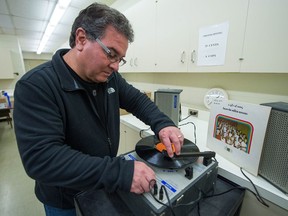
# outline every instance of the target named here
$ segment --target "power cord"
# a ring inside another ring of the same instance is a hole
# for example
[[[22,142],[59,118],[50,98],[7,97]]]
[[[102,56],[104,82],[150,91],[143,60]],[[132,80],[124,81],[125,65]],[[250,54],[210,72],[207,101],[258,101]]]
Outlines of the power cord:
[[[155,201],[164,206],[170,209],[171,212],[173,216],[176,216],[172,205],[166,188],[164,185],[161,185],[159,193],[160,197],[162,193],[163,195],[163,190],[165,193],[165,195],[167,199],[168,203],[168,205],[162,202],[158,199],[157,199],[155,195],[155,191],[154,191],[150,190],[150,194],[151,194]],[[153,179],[149,182],[150,188],[153,188],[155,190],[155,189],[159,187],[154,185],[157,185],[157,183],[155,179]],[[153,187],[151,184],[151,183],[154,183]]]
[[[179,122],[183,121],[187,119],[192,116],[194,115],[189,114],[188,116],[184,118],[179,120]]]
[[[176,207],[183,206],[187,206],[192,205],[199,202],[202,198],[202,192],[198,187],[199,193],[198,198],[195,200],[188,203],[182,204],[178,204],[173,207],[175,208]]]
[[[216,194],[210,195],[206,195],[203,197],[204,199],[213,197],[222,195],[227,193],[233,190],[237,189],[242,190],[246,190],[252,193],[261,204],[267,207],[269,207],[269,206],[263,199],[259,193],[255,185],[252,181],[243,171],[242,167],[240,167],[240,170],[243,175],[247,178],[252,185],[255,191],[255,192],[252,190],[246,187],[238,186],[236,186],[226,191]]]
[[[184,126],[190,124],[192,124],[194,127],[194,140],[195,138],[194,142],[195,140],[194,144],[196,145],[197,144],[196,133],[196,125],[192,122],[188,122],[186,123],[178,125],[180,126]],[[186,116],[185,120],[187,118]],[[188,116],[189,117],[192,115]]]
[[[236,187],[233,189],[245,189],[252,193],[260,203],[267,207],[269,207],[269,206],[263,199],[260,195],[256,187],[252,181],[243,171],[242,167],[240,167],[240,170],[241,172],[247,179],[252,185],[255,191],[255,192],[248,188],[244,187]],[[196,125],[192,122],[189,122],[185,123],[178,126],[183,126],[188,124],[192,124],[194,126],[194,130],[195,144],[197,143],[196,140]],[[180,120],[180,122],[185,120],[192,116],[193,115],[188,115],[188,116]],[[226,191],[228,192],[223,192],[223,193],[210,196],[209,197],[221,195],[225,193],[227,193],[231,191],[231,190]],[[215,157],[214,159],[216,161],[217,161]],[[206,198],[208,198],[207,196]],[[199,206],[199,203],[198,204]]]
[[[141,129],[139,132],[139,134],[140,138],[144,138],[143,133],[146,131],[150,130],[150,127],[146,129]]]
[[[195,145],[197,144],[196,133],[196,125],[192,122],[188,122],[186,123],[178,125],[180,126],[184,126],[190,124],[192,124],[194,128],[194,133],[195,143],[194,141]],[[141,138],[145,138],[145,136],[143,134],[144,132],[150,130],[151,128],[150,126],[149,128],[143,129],[142,128],[139,132],[139,137]],[[187,119],[193,115],[189,115],[183,119],[180,119],[179,122],[183,121]]]
[[[255,185],[252,181],[243,171],[242,167],[240,167],[240,170],[243,175],[247,178],[252,185],[255,191],[254,193],[252,190],[251,190],[247,188],[245,188],[254,194],[254,195],[260,203],[267,207],[269,207],[269,206],[263,199],[257,189]]]
[[[154,179],[149,182],[149,184],[151,189],[150,192],[151,196],[153,197],[156,202],[170,209],[171,212],[173,216],[177,216],[176,215],[174,211],[174,207],[175,208],[182,206],[188,206],[193,205],[197,203],[199,204],[199,202],[202,198],[202,192],[198,187],[199,194],[196,200],[189,202],[190,203],[177,204],[173,206],[170,199],[169,195],[165,186],[163,185],[161,185],[159,192],[159,199],[155,196],[158,194],[158,187],[157,183],[155,179]],[[161,201],[160,200],[163,200],[163,194],[164,192],[167,199],[168,205],[164,203]],[[152,183],[154,183],[153,187],[152,184]],[[157,192],[154,191],[156,190]]]

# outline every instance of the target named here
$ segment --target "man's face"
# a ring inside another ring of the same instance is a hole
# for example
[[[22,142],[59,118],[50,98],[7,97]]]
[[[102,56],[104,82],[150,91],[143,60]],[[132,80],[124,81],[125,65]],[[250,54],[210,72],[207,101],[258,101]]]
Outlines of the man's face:
[[[79,47],[82,49],[78,49],[77,56],[77,60],[76,73],[83,79],[89,82],[96,82],[94,83],[106,82],[108,78],[114,71],[118,71],[119,67],[119,61],[113,62],[113,56],[118,60],[123,57],[124,57],[128,48],[128,41],[126,37],[118,32],[112,27],[107,27],[105,34],[101,39],[100,43],[108,48],[111,52],[112,58],[108,57],[106,52],[96,40],[83,39],[79,46],[76,42],[76,48]]]

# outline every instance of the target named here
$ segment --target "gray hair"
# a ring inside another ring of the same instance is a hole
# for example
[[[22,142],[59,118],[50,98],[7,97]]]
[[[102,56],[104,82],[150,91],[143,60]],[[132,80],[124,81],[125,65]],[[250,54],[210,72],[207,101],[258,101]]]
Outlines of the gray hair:
[[[76,18],[73,23],[69,40],[70,47],[73,48],[75,45],[76,30],[81,27],[85,30],[87,35],[89,39],[95,39],[99,37],[101,38],[105,33],[106,27],[110,26],[114,27],[118,32],[122,34],[127,38],[130,43],[134,41],[134,33],[131,25],[128,19],[121,13],[117,10],[100,3],[94,3],[82,10],[81,10],[79,14]]]

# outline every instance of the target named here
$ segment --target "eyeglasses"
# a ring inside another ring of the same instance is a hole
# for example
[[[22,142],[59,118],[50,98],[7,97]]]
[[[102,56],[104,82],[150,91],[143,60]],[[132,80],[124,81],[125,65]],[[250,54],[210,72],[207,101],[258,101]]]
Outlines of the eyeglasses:
[[[126,61],[122,56],[121,58],[116,54],[113,55],[111,50],[106,46],[105,46],[99,38],[96,38],[96,42],[102,47],[111,63],[119,62],[119,66],[123,66],[126,62]]]

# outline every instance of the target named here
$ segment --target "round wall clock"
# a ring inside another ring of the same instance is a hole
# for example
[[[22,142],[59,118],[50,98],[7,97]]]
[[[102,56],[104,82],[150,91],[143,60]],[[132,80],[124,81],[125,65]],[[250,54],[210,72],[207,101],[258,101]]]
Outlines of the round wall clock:
[[[209,90],[208,90],[204,97],[204,105],[209,109],[210,109],[213,102],[220,102],[224,100],[228,100],[228,96],[227,92],[223,89],[219,88],[213,88]]]

